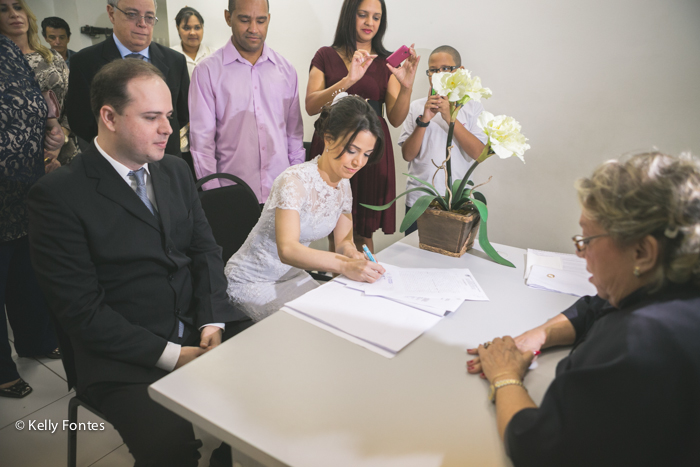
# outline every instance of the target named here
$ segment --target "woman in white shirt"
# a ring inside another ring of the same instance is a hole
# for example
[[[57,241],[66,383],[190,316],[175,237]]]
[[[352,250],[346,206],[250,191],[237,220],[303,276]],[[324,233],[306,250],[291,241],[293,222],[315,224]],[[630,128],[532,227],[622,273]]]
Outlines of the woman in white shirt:
[[[181,40],[181,43],[170,48],[186,55],[188,70],[190,78],[196,65],[213,52],[208,46],[202,44],[204,20],[198,11],[190,7],[184,7],[178,13],[175,19],[177,30]]]
[[[177,14],[175,20],[181,43],[172,47],[172,49],[185,55],[190,79],[196,65],[214,51],[207,46],[202,44],[204,20],[198,11],[190,7],[184,7]],[[188,163],[193,171],[191,156],[189,153],[189,123],[180,130],[181,150],[183,157]]]

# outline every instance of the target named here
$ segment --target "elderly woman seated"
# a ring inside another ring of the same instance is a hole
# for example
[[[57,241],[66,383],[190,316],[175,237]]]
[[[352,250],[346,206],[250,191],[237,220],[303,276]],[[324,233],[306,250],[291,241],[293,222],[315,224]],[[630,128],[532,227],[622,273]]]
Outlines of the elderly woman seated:
[[[591,177],[577,183],[582,210],[580,221],[582,236],[573,237],[579,256],[585,259],[598,295],[581,299],[561,314],[514,339],[506,336],[467,351],[477,357],[467,363],[469,373],[488,378],[495,399],[498,429],[515,466],[673,466],[700,465],[700,164],[689,156],[677,158],[657,153],[636,155],[624,163],[611,160],[598,168]],[[574,345],[570,355],[558,364],[556,376],[538,409],[521,383],[534,354],[541,349],[559,345]]]

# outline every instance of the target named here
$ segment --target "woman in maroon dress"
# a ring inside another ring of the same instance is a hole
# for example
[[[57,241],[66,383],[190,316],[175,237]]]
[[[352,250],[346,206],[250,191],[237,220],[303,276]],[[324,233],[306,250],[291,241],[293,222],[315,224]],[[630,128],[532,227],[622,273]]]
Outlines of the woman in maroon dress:
[[[333,100],[334,95],[343,91],[368,99],[380,117],[384,117],[384,106],[389,123],[396,127],[402,125],[408,113],[412,89],[419,58],[411,45],[410,56],[398,69],[385,62],[390,53],[383,46],[382,41],[387,25],[385,0],[345,0],[342,7],[333,45],[319,49],[312,61],[306,96],[306,109],[310,116],[319,113],[322,107]],[[391,201],[396,196],[393,148],[387,124],[384,118],[380,118],[385,137],[385,153],[378,163],[367,166],[351,179],[353,202],[352,216],[354,225],[355,243],[360,251],[364,243],[374,252],[372,233],[381,228],[386,235],[396,231],[396,218],[395,205],[384,211],[374,211],[363,208],[359,204],[383,205]],[[316,157],[323,151],[324,141],[318,134],[314,134],[311,147],[310,158]]]

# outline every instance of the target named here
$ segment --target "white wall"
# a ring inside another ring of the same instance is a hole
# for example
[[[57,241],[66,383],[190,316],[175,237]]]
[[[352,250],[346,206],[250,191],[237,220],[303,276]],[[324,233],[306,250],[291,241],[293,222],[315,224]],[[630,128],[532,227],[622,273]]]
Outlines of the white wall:
[[[586,2],[565,2],[554,0],[471,2],[448,0],[386,0],[389,23],[385,43],[391,50],[414,41],[423,56],[414,92],[416,98],[427,94],[427,79],[423,73],[430,50],[446,43],[460,49],[466,67],[482,78],[482,82],[493,90],[495,96],[483,104],[494,114],[508,114],[520,121],[532,147],[526,155],[526,165],[517,160],[490,159],[474,172],[477,183],[493,175],[493,180],[482,189],[490,205],[489,234],[493,241],[520,246],[571,252],[570,236],[578,233],[579,208],[573,187],[575,179],[589,174],[601,161],[654,146],[675,154],[688,149],[700,154],[700,18],[700,2],[692,0],[590,0]],[[316,50],[332,41],[342,0],[271,0],[271,22],[267,43],[290,60],[297,67],[302,97],[306,87],[309,63]],[[219,47],[230,35],[222,16],[227,0],[210,0],[195,6],[205,18],[205,41]],[[395,146],[397,174],[407,171],[399,147]],[[186,0],[168,0],[168,8],[173,17]],[[306,139],[310,139],[313,119],[304,114]],[[403,188],[404,176],[399,176],[398,189]],[[171,30],[171,41],[177,41],[175,30]],[[396,129],[392,135],[395,142],[400,132]]]
[[[520,121],[532,147],[526,155],[527,163],[491,158],[474,172],[477,183],[493,175],[493,180],[482,189],[490,205],[489,234],[492,240],[517,246],[566,251],[573,249],[569,238],[580,231],[577,225],[579,210],[572,183],[579,177],[587,175],[602,161],[654,146],[674,154],[688,149],[700,155],[700,3],[696,0],[591,0],[584,2],[564,2],[556,0],[496,0],[489,2],[453,0],[387,0],[389,25],[384,44],[391,50],[414,41],[422,58],[414,92],[415,99],[427,94],[427,79],[424,74],[429,50],[447,43],[461,50],[465,66],[481,77],[484,85],[491,88],[495,96],[483,104],[493,114],[508,114]],[[305,93],[309,64],[316,50],[332,41],[342,0],[270,0],[272,17],[267,43],[290,60],[298,71],[302,101]],[[222,16],[228,0],[159,0],[158,15],[162,23],[165,12],[171,44],[178,42],[173,20],[179,9],[188,4],[198,9],[205,19],[205,43],[218,48],[231,36]],[[56,14],[75,8],[80,24],[108,25],[103,0],[54,0]],[[406,165],[395,145],[398,190],[403,188]],[[305,139],[310,140],[314,118],[305,115]],[[378,235],[376,241],[380,247],[401,237]],[[30,0],[30,5],[39,4],[51,6],[50,0]],[[399,129],[392,132],[393,141],[398,140]],[[403,213],[402,201],[397,211]]]

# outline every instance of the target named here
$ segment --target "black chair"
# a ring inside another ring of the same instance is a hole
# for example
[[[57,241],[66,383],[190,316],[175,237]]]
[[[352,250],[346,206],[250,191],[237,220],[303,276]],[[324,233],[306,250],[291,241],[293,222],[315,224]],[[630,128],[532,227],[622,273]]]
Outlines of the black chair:
[[[106,417],[100,412],[79,396],[75,395],[69,402],[68,417],[69,426],[68,435],[68,459],[67,463],[68,467],[76,467],[77,459],[77,429],[70,429],[71,426],[77,426],[78,421],[77,414],[79,405],[83,407],[102,419],[106,420]]]
[[[204,191],[200,191],[199,195],[201,203],[217,244],[222,247],[222,258],[225,264],[229,259],[242,245],[250,232],[256,224],[261,214],[261,209],[257,197],[250,187],[240,178],[230,174],[218,173],[203,178],[197,181],[196,185],[198,189],[205,183],[213,179],[222,178],[235,182],[237,184]]]
[[[67,463],[68,467],[75,467],[77,462],[77,425],[78,421],[77,414],[79,405],[106,421],[106,417],[88,402],[80,396],[76,394],[69,402],[68,413],[68,418],[69,426],[67,440]],[[69,338],[51,311],[50,316],[58,341],[63,365],[66,375],[69,390],[75,388],[77,384],[77,375],[74,360],[74,351]],[[76,426],[76,429],[71,429],[71,426]]]
[[[305,150],[306,155],[305,156],[305,160],[307,161],[311,160],[312,157],[310,157],[311,146],[311,142],[303,142],[303,146]]]

